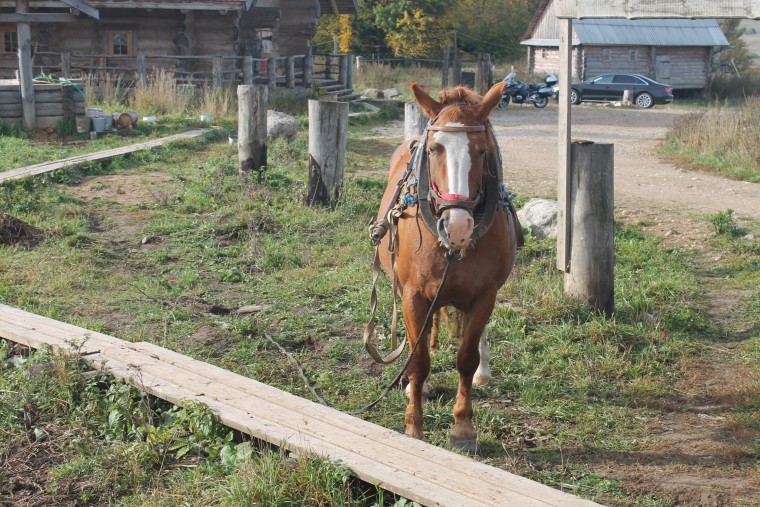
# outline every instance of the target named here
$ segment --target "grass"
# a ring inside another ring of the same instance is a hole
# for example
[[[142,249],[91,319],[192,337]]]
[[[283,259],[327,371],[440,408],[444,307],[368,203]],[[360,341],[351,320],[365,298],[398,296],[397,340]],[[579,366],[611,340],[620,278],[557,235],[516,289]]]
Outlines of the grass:
[[[364,228],[376,211],[385,183],[383,175],[393,143],[372,133],[373,124],[362,121],[350,128],[347,176],[339,207],[330,210],[304,206],[308,161],[305,131],[292,142],[275,141],[269,145],[270,165],[261,184],[243,183],[237,178],[237,152],[222,135],[187,141],[98,168],[94,174],[123,177],[148,191],[140,200],[124,202],[117,197],[88,200],[81,198],[85,173],[70,169],[49,180],[28,179],[0,186],[0,209],[49,233],[38,247],[0,246],[0,302],[131,340],[147,340],[309,398],[298,373],[265,335],[296,354],[322,396],[343,410],[354,410],[375,398],[396,371],[372,365],[362,348],[361,329],[368,318],[372,251]],[[689,252],[667,247],[631,225],[616,224],[616,315],[606,320],[564,294],[561,274],[554,269],[555,244],[529,237],[510,280],[500,293],[490,326],[495,384],[475,389],[476,419],[483,461],[598,501],[620,505],[670,505],[668,500],[604,475],[592,465],[599,456],[623,457],[650,442],[648,422],[678,400],[673,388],[688,361],[721,338],[705,310],[704,272],[720,287],[742,291],[736,306],[736,331],[747,334],[740,347],[747,366],[760,357],[760,283],[757,247],[725,233],[712,238],[710,247],[726,259],[718,265],[702,263]],[[67,447],[54,471],[58,484],[95,482],[94,488],[70,493],[122,505],[182,505],[187,498],[197,498],[200,505],[244,505],[266,491],[285,494],[276,484],[294,485],[288,490],[334,504],[347,504],[348,490],[358,506],[381,501],[350,481],[342,468],[319,463],[304,464],[315,479],[291,476],[288,457],[265,454],[230,468],[220,457],[229,437],[223,432],[203,448],[220,449],[216,458],[189,441],[187,454],[150,442],[142,428],[155,422],[126,423],[137,408],[126,404],[118,437],[94,433],[82,452]],[[455,347],[447,341],[433,359],[431,400],[426,407],[425,430],[431,443],[447,448],[456,388]],[[403,432],[404,395],[397,389],[366,419]],[[4,397],[3,449],[30,436],[14,398]],[[390,282],[381,280],[380,333],[386,334],[390,316]],[[49,417],[77,430],[75,404],[54,402],[62,409]],[[756,416],[746,410],[735,415],[738,427],[751,433],[760,429]],[[162,467],[155,453],[177,464],[186,456],[196,459],[196,467]],[[168,175],[167,182],[157,187],[139,179],[158,172]],[[233,310],[253,303],[266,309],[242,318]],[[129,390],[107,402],[120,406],[139,396]],[[106,469],[112,497],[93,480]],[[0,389],[13,393],[23,387],[20,382]],[[304,498],[265,501],[297,504]],[[141,246],[145,235],[156,241]],[[67,392],[51,399],[71,399]],[[325,482],[325,489],[308,489]]]
[[[84,366],[69,358],[38,352],[26,357],[20,349],[3,342],[1,347],[0,414],[3,426],[0,440],[7,474],[0,486],[4,499],[20,503],[31,500],[48,504],[66,503],[67,495],[89,504],[116,504],[126,506],[189,505],[185,499],[193,498],[193,505],[368,505],[367,500],[376,495],[350,476],[348,468],[309,456],[293,457],[244,438],[216,422],[213,415],[197,404],[174,406],[140,392],[103,374],[88,375]],[[37,481],[50,485],[43,492],[26,486]],[[26,464],[31,459],[38,460],[31,468]]]
[[[663,149],[668,153],[703,171],[712,172],[728,178],[753,182],[760,182],[760,158],[756,148],[760,142],[760,97],[747,98],[742,108],[725,107],[721,102],[716,102],[708,107],[679,118],[668,136]]]

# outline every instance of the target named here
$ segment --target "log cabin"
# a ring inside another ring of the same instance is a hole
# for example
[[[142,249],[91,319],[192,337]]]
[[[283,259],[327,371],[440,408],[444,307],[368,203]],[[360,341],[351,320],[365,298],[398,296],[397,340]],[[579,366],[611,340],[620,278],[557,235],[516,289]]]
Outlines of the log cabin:
[[[728,41],[714,19],[608,19],[575,19],[572,23],[572,72],[571,81],[581,81],[603,73],[614,72],[640,74],[670,85],[676,90],[705,90],[710,82],[712,56],[716,47],[728,46]],[[559,27],[554,0],[542,0],[520,44],[527,46],[528,72],[539,74],[557,74],[559,70]]]
[[[357,14],[357,0],[86,0],[82,3],[99,10],[99,19],[84,15],[62,1],[44,0],[24,0],[28,5],[28,13],[59,15],[48,19],[64,21],[31,22],[33,65],[36,72],[60,72],[64,66],[61,55],[68,54],[71,59],[68,63],[73,70],[96,70],[137,71],[141,55],[151,68],[168,68],[191,78],[211,74],[212,58],[216,57],[223,62],[223,74],[240,78],[242,57],[246,55],[263,58],[305,54],[321,14]],[[12,78],[18,68],[16,22],[17,0],[0,0],[0,78]]]

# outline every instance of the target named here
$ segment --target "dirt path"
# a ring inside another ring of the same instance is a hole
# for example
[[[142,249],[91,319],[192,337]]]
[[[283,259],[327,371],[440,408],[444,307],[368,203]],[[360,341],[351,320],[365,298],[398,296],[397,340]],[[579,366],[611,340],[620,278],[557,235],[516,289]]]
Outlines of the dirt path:
[[[572,108],[572,138],[615,144],[615,200],[617,209],[646,209],[654,207],[692,216],[734,209],[736,218],[760,218],[760,184],[734,181],[682,169],[661,160],[655,152],[656,146],[663,140],[673,121],[688,111],[678,109],[660,108],[649,110],[593,106]],[[551,106],[543,110],[525,106],[496,110],[491,116],[500,144],[505,162],[507,181],[520,193],[556,196],[557,168],[558,108]]]

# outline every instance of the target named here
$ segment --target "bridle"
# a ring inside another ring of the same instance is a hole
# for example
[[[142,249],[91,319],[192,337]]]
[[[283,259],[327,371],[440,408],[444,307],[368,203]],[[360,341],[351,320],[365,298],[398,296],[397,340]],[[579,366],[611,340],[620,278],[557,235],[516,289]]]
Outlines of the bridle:
[[[471,243],[480,238],[488,229],[492,223],[499,203],[502,168],[500,154],[494,133],[488,122],[477,125],[439,125],[435,124],[443,111],[452,106],[461,106],[461,104],[452,104],[444,107],[427,125],[420,141],[415,148],[409,164],[413,175],[417,182],[417,197],[420,215],[429,231],[435,236],[442,239],[439,233],[439,222],[444,211],[451,208],[461,208],[470,212],[476,224],[469,242]],[[485,162],[480,186],[477,196],[473,198],[453,193],[441,193],[431,176],[426,145],[429,131],[452,132],[488,132],[494,153],[489,152]]]
[[[435,211],[435,215],[440,218],[441,214],[447,209],[454,208],[461,208],[467,210],[472,214],[474,210],[480,202],[483,194],[482,185],[479,189],[478,195],[473,199],[466,195],[462,195],[454,193],[441,194],[435,182],[429,172],[429,164],[426,164],[428,173],[429,189]],[[444,132],[462,132],[466,133],[473,132],[485,132],[486,128],[485,125],[462,125],[458,126],[446,125],[435,125],[434,122],[446,108],[443,108],[437,116],[430,121],[426,127],[426,132],[424,137],[427,142],[427,131]],[[484,167],[484,175],[488,167]],[[428,156],[425,152],[425,160]]]
[[[468,196],[453,193],[443,194],[440,193],[432,177],[428,174],[430,193],[433,197],[433,201],[436,216],[440,217],[441,213],[447,209],[452,208],[462,208],[472,213],[480,202],[482,195],[482,187],[480,188],[477,196],[473,199]],[[485,125],[459,126],[448,126],[433,125],[432,122],[426,126],[426,131],[453,132],[485,132]],[[483,170],[488,170],[485,166]]]

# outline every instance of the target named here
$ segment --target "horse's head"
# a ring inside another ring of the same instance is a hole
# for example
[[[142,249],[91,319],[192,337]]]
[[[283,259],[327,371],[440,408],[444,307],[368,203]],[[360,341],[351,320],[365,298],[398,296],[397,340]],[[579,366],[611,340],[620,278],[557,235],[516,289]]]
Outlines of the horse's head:
[[[463,250],[467,248],[474,229],[473,211],[478,205],[483,196],[482,181],[487,171],[496,169],[489,166],[489,160],[494,160],[493,151],[495,149],[486,129],[487,117],[500,101],[506,83],[500,83],[491,88],[482,100],[477,94],[467,88],[459,87],[442,91],[437,101],[412,80],[411,89],[422,110],[431,120],[424,135],[429,174],[431,199],[435,206],[435,213],[438,220],[438,235],[443,244],[452,250]]]

